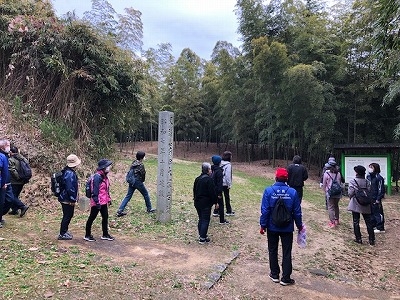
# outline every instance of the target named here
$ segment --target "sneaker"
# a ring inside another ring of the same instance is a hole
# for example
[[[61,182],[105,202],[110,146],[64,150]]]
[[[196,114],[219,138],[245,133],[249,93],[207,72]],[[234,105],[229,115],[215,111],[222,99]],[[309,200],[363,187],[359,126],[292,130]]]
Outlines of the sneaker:
[[[374,246],[375,245],[375,241],[374,240],[370,240],[369,243],[369,245]]]
[[[374,233],[385,233],[385,230],[374,229]]]
[[[17,215],[18,214],[18,210],[13,210],[8,213],[10,215]]]
[[[329,222],[328,225],[329,228],[335,228],[336,224],[335,226],[335,222]]]
[[[362,244],[362,240],[360,239],[355,239],[354,241],[355,243]]]
[[[73,236],[70,232],[67,231],[65,234],[70,236],[72,240]]]
[[[273,282],[278,283],[280,282],[279,277],[279,276],[272,275],[270,272],[269,277]]]
[[[283,277],[280,281],[280,283],[282,286],[286,286],[295,284],[295,280],[294,279],[284,280]]]
[[[226,225],[230,224],[230,222],[226,220],[223,220],[225,221],[218,223],[221,225]]]
[[[107,235],[103,235],[101,238],[101,240],[106,240],[113,241],[114,239],[115,238],[110,235],[108,233]]]
[[[152,208],[152,209],[147,210],[147,213],[152,213],[156,212],[156,209]]]
[[[235,214],[235,213],[234,211],[230,212],[228,212],[230,213],[226,212],[226,216],[234,216]]]
[[[219,216],[219,211],[218,210],[214,210],[212,216],[217,217]]]
[[[0,222],[1,225],[4,225],[5,223],[5,219],[1,219]]]
[[[207,238],[199,238],[199,244],[203,244],[208,243],[211,241],[210,238],[206,237]]]
[[[68,235],[70,234],[64,233],[63,235],[59,234],[58,239],[59,240],[72,240],[72,236]]]
[[[0,228],[4,227],[3,226],[1,222],[0,223]]]
[[[117,217],[121,217],[126,215],[127,213],[123,211],[117,211],[116,216]]]
[[[90,236],[86,236],[85,235],[84,240],[91,242],[92,242],[96,241],[92,235],[88,235]]]
[[[21,209],[20,216],[21,217],[23,217],[26,213],[29,208],[29,206],[25,206]]]
[[[334,221],[334,222],[336,226],[340,225],[340,223],[338,219]]]

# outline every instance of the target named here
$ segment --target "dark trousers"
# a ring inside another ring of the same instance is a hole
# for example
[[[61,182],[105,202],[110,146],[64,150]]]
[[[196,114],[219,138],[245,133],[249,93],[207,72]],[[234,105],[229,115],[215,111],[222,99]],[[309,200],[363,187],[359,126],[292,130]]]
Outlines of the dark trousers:
[[[222,196],[217,200],[219,207],[218,211],[219,215],[220,223],[223,223],[225,220],[224,202],[224,201]]]
[[[19,199],[20,194],[22,191],[24,185],[22,184],[11,184],[11,188],[15,199],[17,199],[22,203]],[[16,203],[12,203],[14,204],[11,206],[12,211],[17,211],[18,209]]]
[[[208,230],[210,221],[211,209],[211,207],[207,207],[203,208],[196,207],[196,209],[198,216],[199,220],[198,221],[198,229],[199,237],[204,239],[205,238],[207,237]]]
[[[108,234],[108,216],[109,218],[108,209],[108,204],[104,204],[103,206],[102,204],[100,210],[95,207],[97,206],[92,206],[91,208],[89,217],[86,223],[86,236],[90,236],[91,234],[91,229],[92,225],[98,214],[100,212],[102,219],[102,228],[103,236],[109,235]]]
[[[223,192],[226,208],[226,212],[228,213],[232,213],[232,208],[230,202],[230,188],[229,190],[228,186],[223,186]]]
[[[68,230],[69,225],[74,213],[75,206],[67,204],[61,203],[62,207],[63,215],[60,227],[60,235],[64,235]]]
[[[5,199],[5,188],[4,190],[1,186],[0,188],[0,220],[2,220],[2,216],[6,213],[4,213]]]
[[[8,184],[6,188],[7,189],[2,189],[2,194],[4,191],[4,196],[0,196],[4,198],[2,210],[2,215],[3,215],[7,214],[10,209],[15,207],[17,209],[15,210],[21,209],[25,207],[25,204],[20,201],[16,196],[15,198],[12,189],[11,184]]]
[[[301,204],[303,196],[303,187],[293,187],[297,192],[300,203]]]
[[[375,241],[375,234],[373,228],[373,223],[371,220],[372,215],[370,214],[362,214],[364,220],[366,225],[370,243]],[[356,212],[352,212],[353,222],[353,227],[356,240],[360,240],[362,239],[359,222],[360,222],[360,213]]]
[[[278,260],[278,250],[279,238],[281,239],[282,249],[282,279],[289,282],[292,271],[292,256],[291,256],[293,240],[293,232],[276,232],[268,230],[267,229],[268,249],[269,253],[269,257],[270,271],[273,277],[279,277],[280,271]]]
[[[382,203],[376,204],[375,203],[371,205],[371,216],[372,218],[371,223],[372,221],[372,226],[379,230],[385,230],[384,222],[385,223],[383,208]]]

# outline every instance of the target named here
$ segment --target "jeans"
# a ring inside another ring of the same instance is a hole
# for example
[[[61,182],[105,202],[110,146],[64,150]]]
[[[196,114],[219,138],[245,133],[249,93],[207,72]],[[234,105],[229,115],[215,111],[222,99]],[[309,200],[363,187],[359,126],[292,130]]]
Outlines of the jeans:
[[[268,245],[269,256],[270,272],[273,277],[279,277],[280,271],[278,260],[278,250],[279,238],[281,239],[282,249],[282,280],[289,282],[292,271],[292,256],[291,256],[293,240],[293,232],[277,232],[271,231],[267,229],[267,233]]]
[[[375,242],[375,234],[373,228],[373,224],[371,220],[372,216],[371,214],[362,214],[363,217],[366,225],[369,238],[369,242]],[[353,227],[356,240],[361,241],[362,238],[360,228],[359,221],[360,223],[360,213],[356,212],[352,212],[353,222]]]
[[[75,206],[67,204],[61,203],[62,207],[63,215],[60,227],[60,235],[64,235],[68,230],[69,225],[74,213]]]
[[[127,193],[125,197],[122,201],[118,210],[122,212],[125,208],[128,203],[131,199],[135,190],[137,189],[142,195],[144,198],[147,211],[151,211],[152,207],[148,191],[144,185],[144,183],[137,179],[136,179],[135,183],[133,186],[129,184]]]
[[[21,194],[24,185],[22,184],[11,184],[12,191],[15,198],[19,200],[20,192]],[[18,209],[18,208],[14,203],[11,207],[12,211],[17,211]]]
[[[226,208],[226,212],[228,213],[232,213],[232,208],[230,202],[230,188],[229,190],[228,186],[223,186],[223,191],[225,202]]]
[[[97,206],[92,206],[90,212],[90,214],[86,223],[86,232],[85,236],[90,236],[91,234],[91,229],[92,225],[98,214],[100,212],[102,219],[102,228],[103,236],[107,236],[108,234],[108,216],[109,218],[108,209],[108,204],[104,204],[103,206],[102,204],[100,210],[95,207]]]
[[[212,207],[208,207],[202,208],[196,207],[196,210],[199,218],[198,223],[198,231],[200,238],[205,239],[207,236],[210,220],[211,210]]]
[[[7,214],[11,207],[12,208],[16,210],[25,208],[25,204],[20,201],[16,196],[15,198],[12,189],[11,184],[8,184],[5,190],[3,189],[2,188],[2,192],[4,192],[4,196],[1,196],[5,199],[3,203],[2,211],[2,215],[3,215]]]
[[[379,230],[385,230],[384,222],[385,223],[383,208],[382,203],[376,204],[375,203],[371,205],[371,215],[372,221],[371,219],[372,225],[372,226]]]

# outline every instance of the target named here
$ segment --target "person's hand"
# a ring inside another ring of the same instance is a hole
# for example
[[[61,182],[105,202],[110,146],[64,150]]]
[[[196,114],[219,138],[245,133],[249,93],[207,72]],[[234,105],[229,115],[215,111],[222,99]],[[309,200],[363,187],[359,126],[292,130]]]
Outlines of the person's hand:
[[[319,185],[321,189],[323,187],[323,183],[321,183]]]
[[[219,204],[215,204],[215,209],[219,209]]]
[[[260,228],[260,234],[264,235],[265,233],[265,228],[261,227]]]
[[[96,203],[96,207],[99,211],[101,208],[101,207],[100,203]]]
[[[301,225],[298,229],[299,234],[303,229],[303,225]]]

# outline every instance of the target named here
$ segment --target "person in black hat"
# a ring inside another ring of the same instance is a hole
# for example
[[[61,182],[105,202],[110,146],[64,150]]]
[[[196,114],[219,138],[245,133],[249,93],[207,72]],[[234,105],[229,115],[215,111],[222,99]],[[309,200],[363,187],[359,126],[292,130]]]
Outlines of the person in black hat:
[[[130,168],[133,169],[134,175],[135,180],[133,185],[129,183],[127,193],[125,197],[122,201],[120,205],[116,214],[117,218],[126,215],[125,209],[127,204],[131,199],[136,188],[142,195],[145,201],[146,208],[148,213],[154,213],[156,210],[152,206],[149,194],[144,184],[145,180],[146,172],[143,162],[145,156],[145,152],[139,150],[136,154],[136,160],[133,161]]]
[[[371,212],[371,205],[360,205],[356,199],[355,195],[357,190],[361,187],[369,187],[368,181],[365,179],[366,169],[364,166],[358,165],[354,167],[356,175],[354,179],[350,180],[349,184],[348,193],[350,200],[347,210],[352,212],[353,222],[353,226],[355,237],[355,242],[361,244],[362,244],[362,237],[359,224],[360,220],[360,213],[363,216],[367,229],[369,240],[369,245],[375,245],[375,236],[372,219]]]
[[[107,159],[101,159],[98,163],[97,171],[93,177],[92,182],[93,185],[92,190],[92,196],[90,200],[90,205],[91,207],[90,214],[86,223],[86,231],[85,235],[84,240],[91,242],[95,242],[95,239],[91,233],[91,229],[92,225],[98,214],[100,212],[102,219],[102,230],[103,234],[101,237],[102,240],[106,240],[113,241],[114,237],[111,236],[108,231],[108,216],[109,218],[108,207],[111,202],[111,198],[109,193],[109,189],[110,183],[108,178],[108,174],[111,169],[112,161]]]

